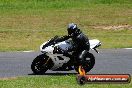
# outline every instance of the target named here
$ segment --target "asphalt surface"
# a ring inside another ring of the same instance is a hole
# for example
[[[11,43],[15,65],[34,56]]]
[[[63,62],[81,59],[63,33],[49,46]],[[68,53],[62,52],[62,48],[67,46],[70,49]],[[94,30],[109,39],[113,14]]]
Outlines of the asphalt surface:
[[[132,49],[101,49],[99,54],[93,51],[89,51],[94,54],[96,61],[94,68],[88,73],[93,74],[125,74],[132,74]],[[40,52],[0,52],[0,78],[6,77],[10,77],[23,76],[33,75],[33,73],[30,68],[30,66],[33,60],[36,56],[40,54]],[[60,72],[47,70],[46,75],[55,75],[60,74],[58,75],[68,74],[72,74],[77,73],[73,70],[74,71],[62,71]]]

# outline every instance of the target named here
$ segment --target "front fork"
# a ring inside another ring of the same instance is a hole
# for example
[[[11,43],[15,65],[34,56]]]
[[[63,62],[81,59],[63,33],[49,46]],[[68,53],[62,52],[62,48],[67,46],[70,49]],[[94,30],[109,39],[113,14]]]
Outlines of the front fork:
[[[54,64],[50,64],[51,60],[49,57],[47,60],[43,65],[43,67],[49,68],[53,66],[50,66]]]

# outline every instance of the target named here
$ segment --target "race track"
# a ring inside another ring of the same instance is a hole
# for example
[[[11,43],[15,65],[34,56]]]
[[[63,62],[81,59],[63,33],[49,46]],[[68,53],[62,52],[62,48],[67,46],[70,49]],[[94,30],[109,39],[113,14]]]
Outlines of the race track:
[[[96,61],[96,63],[94,67],[89,73],[92,74],[110,74],[108,73],[117,74],[132,74],[132,49],[101,49],[99,54],[93,51],[89,51],[91,52],[95,55]],[[31,72],[30,66],[33,60],[36,56],[40,54],[40,52],[0,52],[0,78],[6,77],[10,77],[23,76],[33,75],[32,70]],[[73,69],[73,71],[58,72],[50,71],[51,70],[47,71],[46,75],[67,74],[65,73],[76,73]]]

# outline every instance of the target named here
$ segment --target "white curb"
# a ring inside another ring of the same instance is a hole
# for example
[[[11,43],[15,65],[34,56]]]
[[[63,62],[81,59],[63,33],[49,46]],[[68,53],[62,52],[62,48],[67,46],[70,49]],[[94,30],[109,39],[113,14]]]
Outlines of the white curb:
[[[30,50],[28,51],[21,51],[24,52],[34,52],[34,50]]]
[[[126,49],[132,49],[132,48],[123,48]]]

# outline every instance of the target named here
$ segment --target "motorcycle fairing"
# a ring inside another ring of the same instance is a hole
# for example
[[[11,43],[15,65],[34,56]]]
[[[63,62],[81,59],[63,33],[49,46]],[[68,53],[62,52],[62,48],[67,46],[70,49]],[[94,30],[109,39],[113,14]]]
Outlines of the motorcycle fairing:
[[[53,43],[49,40],[50,41],[48,41],[44,43],[40,46],[40,49],[42,53],[46,53],[46,55],[50,57],[54,64],[52,68],[50,69],[52,70],[56,70],[57,68],[62,67],[63,64],[68,62],[70,59],[69,57],[63,56],[63,54],[54,54],[53,51],[55,46],[59,46],[60,48],[64,50],[69,50],[67,49],[74,47],[72,46],[73,44],[71,40],[66,40],[62,42],[60,42],[54,45],[55,44],[51,44]],[[90,49],[94,49],[98,46],[101,45],[100,41],[96,39],[92,39],[94,40],[89,40],[90,45]],[[63,59],[58,58],[60,57]],[[46,48],[43,47],[44,45],[45,47]],[[52,43],[50,43],[48,42],[51,42]],[[49,47],[48,44],[48,43],[49,43]]]

